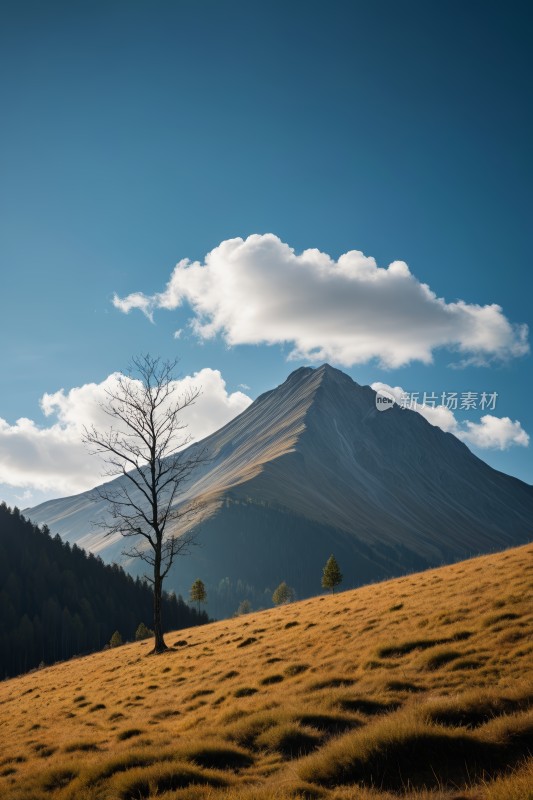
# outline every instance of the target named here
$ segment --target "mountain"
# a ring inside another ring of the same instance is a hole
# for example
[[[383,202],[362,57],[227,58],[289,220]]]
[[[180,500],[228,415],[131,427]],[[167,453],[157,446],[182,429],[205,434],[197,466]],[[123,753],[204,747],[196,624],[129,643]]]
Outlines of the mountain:
[[[102,649],[116,629],[126,639],[133,640],[140,621],[150,626],[153,618],[151,588],[115,566],[104,565],[100,559],[62,541],[57,534],[53,539],[46,530],[41,530],[24,518],[16,508],[12,510],[0,503],[0,679],[13,676],[38,666],[41,662],[46,664]],[[167,630],[207,622],[207,616],[192,609],[179,598],[165,595],[163,599],[163,615]]]
[[[169,588],[181,588],[200,575],[211,593],[211,613],[230,613],[245,595],[259,605],[269,604],[271,591],[284,579],[303,597],[320,590],[321,570],[326,559],[333,551],[345,576],[344,586],[352,586],[524,543],[530,539],[533,510],[533,487],[489,467],[451,434],[431,425],[418,413],[395,406],[384,413],[376,411],[374,391],[326,364],[316,369],[305,367],[294,371],[281,386],[260,396],[247,410],[201,443],[209,452],[209,461],[196,472],[183,498],[202,498],[207,510],[197,529],[200,545],[189,558],[180,558],[169,578]],[[87,492],[73,497],[50,501],[25,512],[36,522],[47,524],[69,542],[76,542],[108,560],[121,559],[122,540],[106,538],[90,522],[105,517],[106,505]],[[121,560],[128,569],[140,568]]]

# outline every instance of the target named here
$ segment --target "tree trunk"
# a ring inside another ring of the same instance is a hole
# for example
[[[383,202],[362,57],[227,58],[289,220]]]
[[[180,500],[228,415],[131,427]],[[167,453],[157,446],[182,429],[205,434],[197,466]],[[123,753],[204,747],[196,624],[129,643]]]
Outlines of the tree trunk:
[[[163,637],[162,614],[162,581],[160,573],[160,560],[159,553],[156,553],[156,557],[154,567],[154,582],[153,586],[154,598],[154,628],[155,640],[153,652],[155,654],[161,653],[168,649]]]

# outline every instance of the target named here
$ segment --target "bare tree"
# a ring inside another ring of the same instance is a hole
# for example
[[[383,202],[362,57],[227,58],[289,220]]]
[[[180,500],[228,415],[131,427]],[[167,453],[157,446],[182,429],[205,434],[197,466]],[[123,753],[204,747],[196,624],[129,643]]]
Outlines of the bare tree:
[[[119,375],[115,387],[107,390],[107,398],[100,406],[112,420],[110,428],[103,432],[94,426],[84,431],[84,440],[93,454],[99,454],[107,465],[105,475],[122,477],[95,490],[96,495],[107,503],[109,512],[108,520],[100,524],[109,536],[117,533],[133,542],[122,554],[140,559],[151,567],[151,574],[145,576],[153,587],[154,632],[155,638],[153,653],[160,653],[167,649],[164,639],[162,621],[162,592],[163,582],[177,556],[187,554],[195,540],[195,531],[189,526],[200,507],[195,503],[179,501],[179,496],[197,466],[205,460],[205,453],[199,448],[182,450],[192,439],[183,433],[187,426],[182,421],[182,411],[194,403],[201,391],[196,388],[179,395],[173,374],[178,360],[166,361],[146,355],[133,359],[128,375]],[[185,522],[189,523],[188,529],[178,535],[177,525]]]

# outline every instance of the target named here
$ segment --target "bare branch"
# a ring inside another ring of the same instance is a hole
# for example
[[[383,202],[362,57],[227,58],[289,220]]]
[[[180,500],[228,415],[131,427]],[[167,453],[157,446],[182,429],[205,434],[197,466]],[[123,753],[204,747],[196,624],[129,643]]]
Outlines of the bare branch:
[[[181,413],[198,399],[201,389],[193,388],[179,396],[173,374],[178,360],[165,361],[145,355],[133,358],[127,375],[118,375],[115,386],[106,389],[106,399],[100,406],[113,423],[108,430],[100,431],[93,427],[84,429],[84,441],[92,453],[102,458],[106,466],[106,475],[119,477],[95,490],[95,495],[106,503],[107,515],[104,521],[96,523],[109,535],[115,534],[132,540],[132,546],[123,552],[126,557],[141,560],[153,569],[152,577],[145,576],[154,588],[154,608],[155,652],[165,649],[161,620],[161,602],[162,584],[177,557],[188,554],[196,539],[194,524],[201,506],[193,502],[184,502],[184,492],[189,481],[206,458],[205,450],[198,448],[184,449],[191,441],[191,437],[183,433],[186,427]]]

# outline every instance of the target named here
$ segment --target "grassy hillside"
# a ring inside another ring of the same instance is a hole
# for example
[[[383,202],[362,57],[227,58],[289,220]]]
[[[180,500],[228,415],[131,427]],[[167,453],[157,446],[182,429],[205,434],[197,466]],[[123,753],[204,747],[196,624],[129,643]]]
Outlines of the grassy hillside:
[[[151,644],[142,642],[60,664],[0,684],[0,797],[15,800],[108,800],[156,797],[201,800],[304,797],[367,800],[382,798],[521,800],[532,797],[533,771],[527,756],[533,749],[531,611],[531,574],[533,546],[527,546],[383,583],[179,632],[167,638],[175,647],[160,658],[146,655]]]

